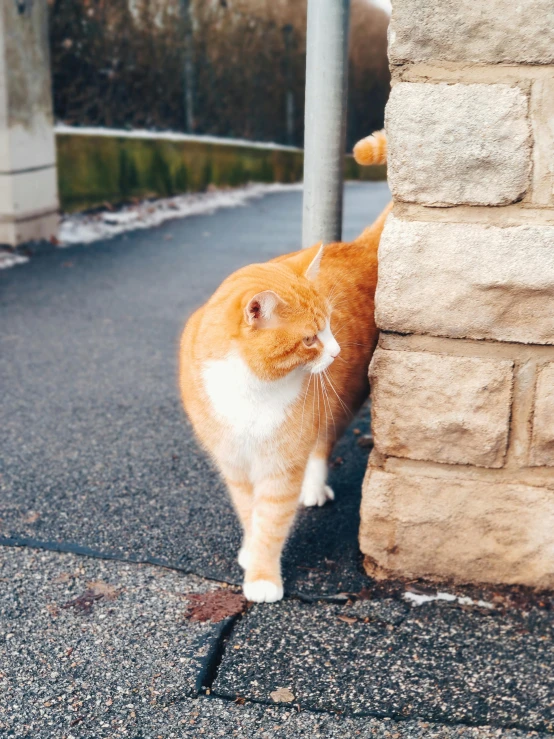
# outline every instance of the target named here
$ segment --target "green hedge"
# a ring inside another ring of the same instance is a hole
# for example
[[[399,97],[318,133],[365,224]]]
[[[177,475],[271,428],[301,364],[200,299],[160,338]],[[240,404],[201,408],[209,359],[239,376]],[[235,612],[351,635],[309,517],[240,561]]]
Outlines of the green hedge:
[[[302,178],[303,156],[302,150],[272,149],[243,145],[181,140],[125,137],[88,134],[57,133],[58,178],[61,209],[66,212],[95,208],[107,202],[114,204],[128,201],[133,198],[166,197],[181,193],[203,191],[209,186],[237,186],[252,182],[299,182]],[[345,175],[347,179],[386,179],[385,167],[359,167],[350,156],[346,158]]]

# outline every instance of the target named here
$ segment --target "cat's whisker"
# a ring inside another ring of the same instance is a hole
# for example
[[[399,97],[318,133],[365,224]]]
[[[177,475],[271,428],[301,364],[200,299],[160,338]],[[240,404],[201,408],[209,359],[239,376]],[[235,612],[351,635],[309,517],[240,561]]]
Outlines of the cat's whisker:
[[[315,402],[317,391],[317,377],[314,377],[314,386],[312,394],[312,428],[315,428],[316,419],[315,418]]]
[[[325,380],[322,376],[323,384],[324,385],[322,385],[328,405],[331,416],[334,429],[334,433],[335,439],[337,435],[336,430],[336,425],[334,419],[334,415],[332,409],[330,397],[329,397],[325,382]]]
[[[333,320],[342,310],[350,310],[351,306],[348,300],[344,300],[346,301],[340,303],[332,305],[331,320]]]
[[[336,330],[333,331],[333,333],[335,337],[336,338],[340,332],[344,330],[346,327],[347,326],[342,326]]]
[[[328,298],[331,302],[333,296],[335,295],[335,291],[337,290],[339,283],[340,278],[337,278],[330,289]]]
[[[337,301],[333,300],[331,302],[331,306],[334,311],[337,307],[338,307],[348,302],[349,302],[349,300],[348,296],[346,296],[341,299]]]
[[[344,410],[351,416],[353,415],[349,408],[348,408],[338,394],[330,377],[327,372],[328,371],[325,371],[325,375],[332,389]]]
[[[345,301],[332,306],[332,311],[333,309],[332,315],[336,316],[338,312],[342,311],[343,310],[350,310],[350,304],[348,300],[345,300]]]
[[[315,419],[315,396],[317,389],[317,384],[314,380],[314,388],[312,394],[312,427],[314,427]]]
[[[313,376],[310,374],[306,388],[302,409],[301,429],[300,430],[300,438],[302,438],[303,428],[304,418],[304,414],[306,402],[307,397],[312,379]]]
[[[325,413],[325,437],[327,440],[328,432],[328,417],[327,408],[323,386],[323,385],[322,381],[320,386],[321,392],[321,396],[323,407],[323,409]],[[321,378],[321,375],[318,376]]]
[[[332,304],[332,308],[335,309],[339,306],[343,305],[350,302],[349,298],[350,297],[346,296],[345,297],[337,302],[333,302]]]
[[[317,434],[316,447],[318,446],[319,440],[321,424],[320,407],[320,389],[319,391],[320,377],[318,373],[315,375],[317,382],[316,381],[317,403],[317,421],[318,425],[317,430]]]

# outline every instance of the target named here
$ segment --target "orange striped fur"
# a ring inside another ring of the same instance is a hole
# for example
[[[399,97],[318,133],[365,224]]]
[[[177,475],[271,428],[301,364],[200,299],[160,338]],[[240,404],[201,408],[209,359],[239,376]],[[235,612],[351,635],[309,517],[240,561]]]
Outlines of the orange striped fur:
[[[244,533],[238,561],[245,570],[244,591],[248,600],[273,602],[284,595],[279,559],[299,504],[320,506],[335,496],[326,483],[328,459],[334,445],[368,394],[367,370],[378,337],[374,319],[374,297],[377,278],[377,246],[390,207],[352,243],[330,243],[321,250],[320,245],[238,270],[224,281],[209,300],[191,316],[183,332],[180,349],[180,386],[183,403],[200,441],[209,452],[225,480]]]

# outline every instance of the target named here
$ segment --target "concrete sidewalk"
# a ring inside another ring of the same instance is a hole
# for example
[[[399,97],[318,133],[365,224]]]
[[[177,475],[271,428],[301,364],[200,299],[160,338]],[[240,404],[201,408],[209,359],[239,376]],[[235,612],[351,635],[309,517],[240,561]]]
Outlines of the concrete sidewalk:
[[[102,560],[29,548],[0,548],[0,736],[40,739],[54,737],[226,737],[415,737],[536,737],[535,727],[551,732],[553,676],[552,614],[536,604],[507,611],[455,607],[445,601],[415,607],[398,598],[377,596],[349,603],[316,602],[308,604],[291,597],[279,604],[254,606],[243,615],[216,624],[187,620],[187,594],[216,590],[221,584],[156,566]],[[87,602],[86,593],[104,594]],[[504,728],[515,725],[528,730]]]
[[[234,562],[240,534],[220,481],[194,440],[180,408],[175,379],[176,341],[185,318],[233,268],[299,247],[301,193],[279,193],[233,210],[192,218],[85,247],[39,250],[27,264],[0,273],[0,368],[4,392],[0,422],[0,736],[29,737],[339,737],[510,737],[554,733],[554,663],[552,597],[515,590],[460,590],[449,600],[431,600],[433,592],[407,583],[375,584],[362,571],[357,546],[359,494],[369,450],[356,441],[370,429],[366,407],[335,452],[332,477],[338,501],[318,511],[301,511],[284,559],[286,600],[276,605],[257,605],[217,622],[190,620],[190,594],[237,590],[241,573]],[[355,236],[384,206],[389,196],[383,183],[367,183],[346,187],[346,238]]]

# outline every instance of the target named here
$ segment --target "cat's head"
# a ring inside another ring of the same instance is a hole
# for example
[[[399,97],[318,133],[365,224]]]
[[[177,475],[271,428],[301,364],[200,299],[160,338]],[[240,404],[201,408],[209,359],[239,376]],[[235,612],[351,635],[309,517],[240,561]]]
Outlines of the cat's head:
[[[240,328],[236,338],[243,358],[258,377],[268,380],[279,379],[294,370],[301,369],[315,374],[325,371],[339,354],[340,348],[330,328],[331,312],[330,300],[318,291],[316,278],[318,274],[323,250],[321,244],[286,257],[260,265],[254,265],[241,271],[246,279],[245,289],[241,290],[240,311]]]

